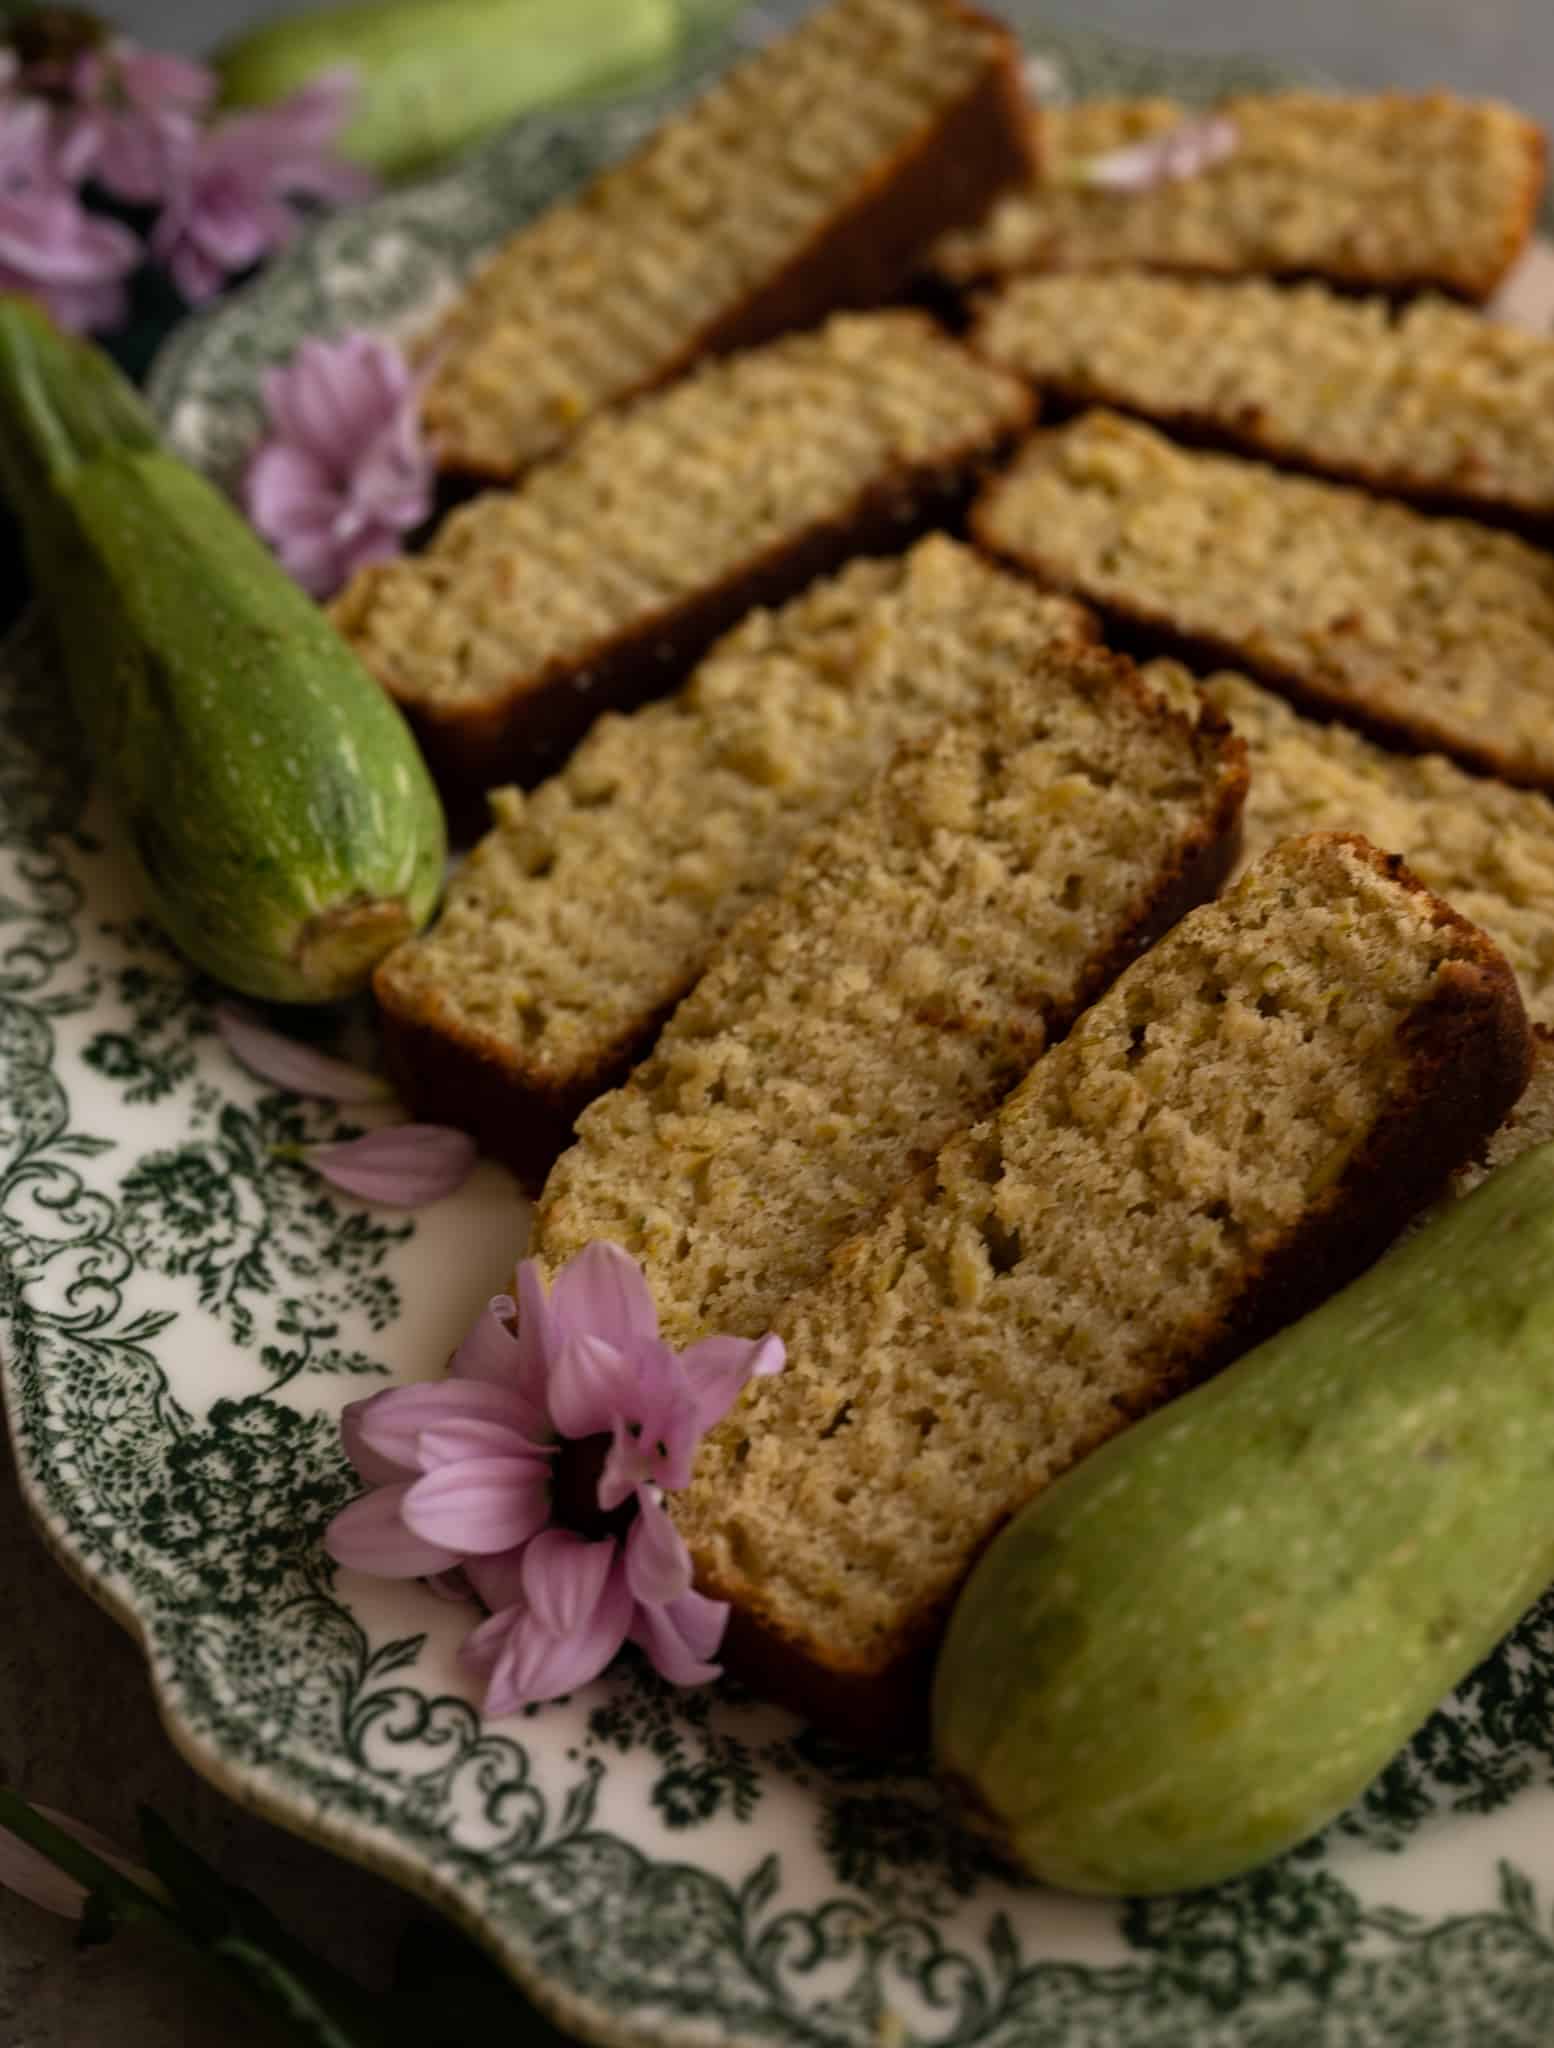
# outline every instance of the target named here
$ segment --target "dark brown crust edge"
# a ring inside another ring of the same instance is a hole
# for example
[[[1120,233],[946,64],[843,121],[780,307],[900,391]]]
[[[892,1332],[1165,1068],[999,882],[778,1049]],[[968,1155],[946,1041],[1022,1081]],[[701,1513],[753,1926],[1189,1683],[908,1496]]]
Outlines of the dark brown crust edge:
[[[1103,617],[1107,639],[1140,659],[1157,655],[1171,656],[1198,671],[1226,666],[1255,677],[1307,715],[1326,722],[1341,721],[1393,751],[1411,754],[1440,751],[1469,771],[1554,796],[1554,771],[1544,770],[1439,725],[1425,716],[1407,724],[1307,672],[1295,670],[1265,653],[1208,632],[1183,629],[1171,616],[1139,601],[1100,592],[1081,575],[1072,574],[1034,548],[1003,541],[990,528],[991,510],[1008,477],[994,478],[970,509],[967,529],[974,543],[995,559],[1025,572],[1047,589],[1076,597]],[[1029,445],[1038,448],[1044,436],[1038,434]]]
[[[1425,511],[1504,528],[1546,546],[1554,532],[1554,477],[1542,499],[1478,495],[1465,483],[1455,487],[1405,469],[1386,470],[1328,459],[1262,428],[1251,407],[1236,420],[1190,410],[1152,410],[1098,381],[1042,375],[1030,377],[1043,402],[1043,415],[1059,425],[1067,415],[1097,407],[1142,420],[1189,447],[1253,458],[1302,475],[1357,487],[1378,496],[1402,499]],[[962,338],[995,366],[1031,375],[982,344],[979,323]]]
[[[423,704],[394,692],[456,820],[466,822],[487,790],[512,781],[528,787],[553,772],[600,712],[631,710],[675,688],[716,639],[753,608],[781,603],[858,554],[889,555],[936,527],[958,525],[986,469],[1025,431],[1034,416],[1035,398],[1011,380],[1009,414],[995,433],[865,486],[841,516],[811,526],[750,559],[737,573],[643,620],[579,658],[549,665],[531,685],[526,678],[505,698],[434,715]]]
[[[607,1061],[571,1071],[560,1084],[549,1084],[516,1066],[510,1049],[482,1044],[455,1015],[442,1018],[419,991],[412,1007],[402,1007],[386,976],[375,983],[386,1069],[402,1101],[422,1120],[452,1125],[476,1135],[483,1153],[508,1165],[528,1194],[537,1196],[555,1159],[572,1143],[575,1120],[598,1095],[619,1084],[647,1051],[685,990],[681,989],[632,1036],[622,1040]]]
[[[1004,188],[1032,180],[1039,168],[1039,133],[1021,84],[1021,47],[1006,26],[963,0],[947,0],[943,11],[992,38],[988,65],[960,101],[930,121],[895,156],[880,164],[849,200],[755,292],[710,322],[650,376],[615,397],[609,409],[672,381],[705,355],[732,352],[817,323],[832,311],[886,304],[907,284],[922,253],[942,232],[975,223]],[[503,483],[528,463],[495,467],[442,434],[435,443],[439,469],[471,480]],[[563,445],[569,434],[559,435],[550,452]]]
[[[1314,1208],[1302,1229],[1249,1266],[1239,1300],[1224,1319],[1196,1333],[1193,1345],[1164,1362],[1151,1398],[1135,1405],[1139,1416],[1217,1371],[1357,1277],[1386,1249],[1410,1218],[1434,1198],[1454,1168],[1477,1153],[1516,1103],[1532,1071],[1533,1039],[1513,972],[1493,942],[1419,882],[1399,857],[1384,854],[1356,834],[1318,833],[1308,838],[1353,846],[1377,870],[1429,902],[1434,923],[1453,928],[1463,940],[1463,957],[1442,966],[1433,993],[1402,1027],[1413,1071],[1347,1170]],[[928,1733],[928,1680],[954,1594],[918,1616],[898,1640],[849,1666],[823,1661],[786,1633],[737,1587],[720,1587],[715,1574],[704,1573],[702,1590],[733,1603],[722,1653],[727,1668],[755,1689],[847,1741],[871,1749],[920,1745]]]

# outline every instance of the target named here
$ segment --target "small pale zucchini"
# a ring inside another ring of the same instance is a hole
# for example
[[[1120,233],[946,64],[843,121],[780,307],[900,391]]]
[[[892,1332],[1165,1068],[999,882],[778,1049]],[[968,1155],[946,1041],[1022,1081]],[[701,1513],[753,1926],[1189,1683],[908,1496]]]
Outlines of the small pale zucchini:
[[[638,81],[668,65],[684,35],[681,0],[436,0],[357,0],[264,22],[221,49],[215,60],[225,101],[238,105],[265,104],[286,95],[326,69],[351,66],[357,73],[360,100],[339,144],[345,155],[388,176],[414,173],[536,108]],[[697,0],[701,13],[732,12],[734,0],[722,8]]]
[[[380,956],[427,921],[441,884],[446,842],[440,802],[401,714],[221,493],[165,449],[150,413],[100,350],[60,333],[29,300],[0,294],[0,483],[23,526],[29,568],[59,638],[74,706],[140,872],[147,905],[191,962],[250,996],[288,1002],[328,1001],[360,988]]]
[[[1528,1152],[1433,1218],[1357,1282],[1202,1388],[1125,1432],[1061,1479],[1004,1530],[972,1574],[954,1613],[935,1677],[935,1748],[972,1818],[1035,1878],[1083,1892],[1150,1894],[1204,1886],[1244,1871],[1309,1836],[1347,1805],[1554,1579],[1554,1144]]]

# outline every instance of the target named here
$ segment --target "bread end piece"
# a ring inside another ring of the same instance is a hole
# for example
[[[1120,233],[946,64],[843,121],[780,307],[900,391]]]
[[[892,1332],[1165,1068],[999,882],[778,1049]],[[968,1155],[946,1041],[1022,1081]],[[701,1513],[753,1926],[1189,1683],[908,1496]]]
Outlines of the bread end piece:
[[[1254,1251],[1227,1312],[1178,1334],[1146,1392],[1117,1399],[1112,1423],[1081,1448],[1081,1456],[1117,1428],[1212,1374],[1358,1276],[1440,1190],[1454,1170],[1477,1153],[1515,1105],[1533,1069],[1533,1041],[1514,976],[1493,942],[1418,881],[1401,861],[1353,834],[1318,833],[1275,850],[1270,861],[1296,854],[1357,861],[1411,893],[1435,929],[1452,935],[1453,954],[1439,964],[1430,992],[1403,1023],[1398,1042],[1407,1070],[1363,1142],[1335,1182],[1307,1204],[1296,1229]],[[734,1607],[725,1649],[728,1668],[769,1696],[859,1746],[892,1748],[920,1741],[926,1725],[927,1678],[959,1582],[914,1609],[901,1625],[864,1643],[819,1640],[756,1583],[745,1583],[711,1564],[691,1533],[700,1587]],[[901,1239],[913,1241],[913,1214],[935,1201],[935,1169],[898,1198]],[[837,1273],[872,1255],[872,1232],[841,1247],[833,1258]],[[962,1563],[968,1571],[1000,1522],[981,1530]],[[1133,972],[1150,971],[1147,956]]]

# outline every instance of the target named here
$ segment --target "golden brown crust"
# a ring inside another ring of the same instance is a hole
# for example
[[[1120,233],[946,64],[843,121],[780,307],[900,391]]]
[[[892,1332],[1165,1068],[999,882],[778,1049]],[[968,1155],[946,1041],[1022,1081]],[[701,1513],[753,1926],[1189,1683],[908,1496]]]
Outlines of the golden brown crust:
[[[847,517],[815,525],[747,562],[738,573],[636,623],[630,632],[599,644],[579,659],[548,664],[537,676],[516,678],[508,695],[441,708],[385,684],[400,702],[439,786],[458,815],[466,818],[486,791],[508,781],[530,788],[555,769],[599,714],[609,710],[628,711],[675,688],[718,637],[756,607],[777,605],[854,556],[897,553],[925,532],[959,523],[984,474],[1035,416],[1034,398],[1028,413],[994,442],[968,442],[957,459],[908,468],[858,494]]]
[[[645,1021],[638,1037],[620,1044],[617,1058],[588,1067],[573,1067],[559,1083],[519,1065],[510,1048],[494,1038],[487,1042],[462,1016],[442,1014],[436,1001],[417,989],[404,1001],[394,980],[380,973],[373,986],[380,1012],[385,1066],[400,1098],[417,1116],[478,1134],[483,1152],[509,1166],[528,1194],[537,1195],[557,1157],[572,1140],[575,1119],[599,1094],[623,1081],[638,1057],[649,1048],[674,1004]]]
[[[930,252],[930,265],[943,284],[960,291],[1023,272],[1140,268],[1205,279],[1259,274],[1289,282],[1318,278],[1351,289],[1407,296],[1433,289],[1477,305],[1491,297],[1524,249],[1536,223],[1547,174],[1548,136],[1532,119],[1498,102],[1472,102],[1443,91],[1352,96],[1298,91],[1234,96],[1217,109],[1252,134],[1249,145],[1198,178],[1138,195],[1089,190],[1059,180],[1006,194],[975,229],[951,233]],[[1193,111],[1178,103],[1149,99],[1082,102],[1049,115],[1044,152],[1062,170],[1076,159],[1162,134]],[[1465,232],[1425,234],[1407,164],[1446,169],[1455,146],[1467,148],[1467,166],[1498,134],[1502,166],[1486,188],[1468,183],[1456,197]],[[1324,160],[1348,130],[1352,145],[1374,154],[1367,206],[1357,208]],[[1390,169],[1383,134],[1427,137],[1442,120],[1458,124],[1456,136],[1436,132],[1433,160],[1415,143]]]
[[[862,188],[755,290],[725,309],[646,374],[611,394],[614,406],[668,383],[707,355],[745,348],[814,324],[835,310],[881,306],[898,295],[929,245],[943,232],[975,222],[1000,192],[1036,176],[1040,161],[1039,135],[1022,87],[1020,45],[1004,24],[964,0],[945,0],[943,12],[990,37],[989,62],[966,93],[925,127],[908,145],[877,165]],[[550,448],[530,449],[519,462],[496,463],[478,442],[460,440],[457,427],[438,407],[434,388],[425,415],[440,468],[474,480],[501,481],[565,442],[595,407],[559,421]]]
[[[1063,413],[1099,406],[1146,420],[1191,446],[1257,457],[1285,467],[1547,539],[1554,516],[1554,477],[1536,465],[1554,344],[1543,337],[1510,333],[1436,296],[1406,310],[1392,300],[1244,279],[1193,280],[1111,272],[1016,280],[999,292],[979,295],[966,345],[1024,376]],[[1123,321],[1131,333],[1120,375],[1084,357],[1087,345],[1074,339],[1075,304],[1088,331]],[[1214,362],[1212,409],[1176,401],[1181,391],[1177,367],[1204,353]],[[1364,350],[1371,367],[1347,397],[1353,432],[1335,436],[1327,423],[1347,410],[1330,392],[1337,366],[1350,369],[1356,348]],[[1481,361],[1470,343],[1474,337],[1496,337],[1515,356]],[[1502,455],[1508,442],[1532,457],[1512,469]],[[1484,389],[1501,381],[1501,405],[1489,412]],[[1431,399],[1422,442],[1418,408]],[[1128,382],[1127,368],[1142,372],[1142,385]],[[1278,402],[1291,400],[1281,425]]]
[[[1455,720],[1455,700],[1437,690],[1433,706],[1416,687],[1395,711],[1383,701],[1390,678],[1375,664],[1363,681],[1353,681],[1330,656],[1348,632],[1363,633],[1363,620],[1338,619],[1315,625],[1303,636],[1312,658],[1301,663],[1280,652],[1260,620],[1252,618],[1244,638],[1181,622],[1171,611],[1130,589],[1101,588],[1097,580],[1033,539],[1000,530],[1000,497],[1019,477],[1019,465],[990,482],[967,515],[970,537],[994,557],[1031,575],[1047,589],[1072,595],[1101,614],[1109,640],[1138,659],[1170,656],[1197,670],[1231,667],[1264,682],[1301,711],[1319,719],[1338,719],[1385,746],[1404,753],[1441,752],[1474,772],[1554,795],[1554,770],[1548,766],[1540,732],[1529,743],[1510,733],[1502,743]],[[1045,449],[1071,432],[1153,433],[1112,413],[1094,412],[1032,437],[1021,460],[1035,470],[1047,460]],[[1372,501],[1351,487],[1290,477],[1247,461],[1248,479],[1270,494],[1321,491],[1369,508]],[[1427,522],[1425,516],[1382,501],[1366,517]],[[1480,527],[1474,541],[1518,550],[1522,542]],[[1228,464],[1241,458],[1183,454],[1183,461]],[[1232,593],[1250,617],[1254,592],[1234,588]],[[1534,569],[1540,558],[1526,547],[1518,559]],[[1218,561],[1228,587],[1240,570]],[[1443,528],[1465,533],[1473,522],[1441,522]],[[1440,656],[1440,673],[1449,677],[1450,660]]]
[[[1002,51],[967,95],[895,158],[878,166],[867,186],[755,293],[702,331],[653,382],[660,383],[680,374],[703,355],[738,350],[815,323],[835,309],[881,306],[897,296],[926,246],[949,226],[974,221],[1000,191],[1035,177],[1039,168],[1039,122],[1033,123],[1021,80],[1021,50],[1009,30],[982,10],[956,0],[949,11],[997,36]]]
[[[1359,1275],[1439,1190],[1455,1167],[1474,1156],[1513,1107],[1531,1072],[1533,1044],[1514,977],[1494,944],[1418,881],[1402,862],[1353,834],[1312,834],[1309,841],[1343,845],[1427,904],[1432,922],[1457,934],[1461,954],[1440,967],[1432,992],[1401,1027],[1410,1074],[1340,1177],[1281,1242],[1252,1247],[1238,1295],[1227,1313],[1192,1330],[1190,1343],[1162,1359],[1149,1395],[1116,1414],[1115,1429],[1204,1379]],[[933,1655],[954,1598],[953,1588],[912,1614],[902,1627],[855,1650],[807,1641],[777,1618],[757,1585],[735,1583],[698,1559],[699,1584],[734,1607],[724,1653],[731,1672],[841,1737],[868,1747],[898,1746],[921,1738]],[[857,1239],[834,1254],[840,1263],[862,1249]]]

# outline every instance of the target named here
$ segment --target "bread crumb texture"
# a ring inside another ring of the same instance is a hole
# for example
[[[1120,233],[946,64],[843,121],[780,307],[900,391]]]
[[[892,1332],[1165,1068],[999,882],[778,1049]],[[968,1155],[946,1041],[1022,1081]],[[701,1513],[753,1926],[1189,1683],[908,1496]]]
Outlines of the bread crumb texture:
[[[985,308],[972,337],[982,352],[1072,400],[1112,404],[1157,420],[1207,428],[1229,445],[1401,494],[1450,498],[1495,510],[1547,517],[1554,512],[1554,339],[1502,325],[1440,297],[1421,298],[1400,309],[1390,300],[1340,294],[1318,283],[1284,287],[1261,279],[1220,282],[1123,272],[1025,277],[1015,280]]]
[[[1026,421],[1030,400],[1020,379],[982,363],[916,312],[836,316],[822,328],[705,365],[669,389],[594,421],[560,457],[535,471],[515,490],[484,493],[449,516],[426,551],[361,570],[332,608],[334,620],[373,673],[402,703],[437,716],[478,713],[520,698],[719,586],[822,527],[851,523],[862,498],[986,455]]]
[[[1469,775],[1441,756],[1406,756],[1385,750],[1338,723],[1325,724],[1300,716],[1279,697],[1241,676],[1221,671],[1203,683],[1204,698],[1230,722],[1247,745],[1251,784],[1243,816],[1243,866],[1285,837],[1319,829],[1359,833],[1407,862],[1420,879],[1495,940],[1516,973],[1530,1019],[1554,1026],[1554,804],[1545,796]],[[1193,680],[1175,664],[1155,661],[1141,671],[1153,687],[1167,687],[1172,701],[1189,703]]]
[[[786,1297],[816,1281],[833,1246],[876,1217],[889,1195],[953,1134],[995,1106],[1085,1003],[1140,947],[1189,867],[1201,898],[1217,879],[1200,859],[1232,830],[1244,783],[1239,747],[1161,707],[1118,658],[1099,653],[1046,655],[1025,674],[999,680],[962,719],[905,748],[875,788],[802,845],[774,893],[744,917],[627,1084],[594,1102],[546,1184],[536,1220],[535,1251],[552,1268],[597,1237],[617,1241],[643,1264],[667,1338],[678,1343],[709,1332],[759,1335]]]
[[[1237,127],[1238,149],[1201,175],[1134,194],[1087,188],[1072,176],[1083,160],[1165,133],[1197,111],[1164,99],[1095,101],[1043,113],[1044,172],[1038,183],[997,200],[981,226],[941,237],[930,260],[955,283],[1025,269],[1151,268],[1218,273],[1314,274],[1347,284],[1392,289],[1434,285],[1474,300],[1487,298],[1528,239],[1543,187],[1545,143],[1539,126],[1508,105],[1435,93],[1344,97],[1294,91],[1232,97],[1221,108]]]
[[[1192,913],[1113,985],[991,1118],[957,1139],[875,1227],[839,1250],[825,1279],[775,1319],[789,1351],[786,1372],[753,1387],[703,1445],[690,1487],[671,1503],[704,1582],[751,1609],[814,1661],[840,1669],[883,1669],[933,1619],[996,1526],[1081,1456],[1181,1384],[1273,1254],[1297,1241],[1383,1121],[1418,1087],[1409,1029],[1446,981],[1493,950],[1362,842],[1318,835],[1278,846],[1216,902]]]
[[[839,0],[729,72],[687,110],[663,123],[628,159],[512,237],[476,275],[426,344],[431,373],[423,409],[428,435],[446,465],[504,475],[556,449],[586,417],[673,373],[696,353],[701,337],[803,261],[837,215],[886,184],[898,163],[989,74],[1008,63],[1009,40],[992,22],[939,0]]]
[[[754,611],[704,659],[680,695],[625,716],[601,717],[560,773],[529,794],[507,789],[494,796],[495,824],[453,876],[442,913],[427,935],[399,947],[379,970],[374,987],[382,1005],[505,1068],[514,1081],[564,1095],[629,1052],[701,973],[718,939],[776,880],[803,834],[838,811],[885,763],[896,743],[946,718],[971,714],[994,683],[1031,674],[1049,648],[1091,639],[1089,615],[943,537],[930,537],[901,559],[857,562],[779,609]]]
[[[1034,573],[1154,630],[1207,644],[1275,686],[1416,747],[1433,747],[1518,783],[1554,788],[1554,558],[1514,537],[1462,519],[1431,516],[1356,489],[1284,474],[1257,462],[1185,450],[1141,423],[1094,411],[1060,428],[1035,435],[1010,470],[987,487],[972,517],[979,540]]]

